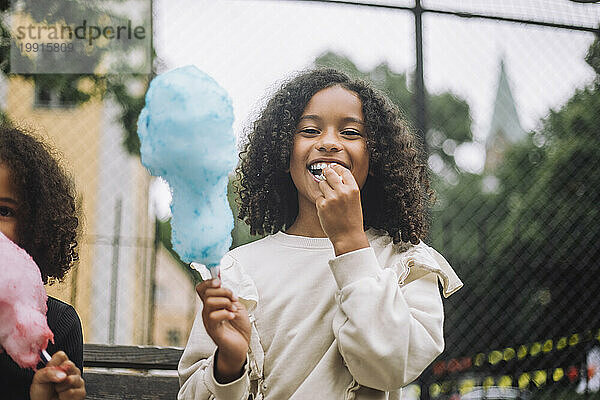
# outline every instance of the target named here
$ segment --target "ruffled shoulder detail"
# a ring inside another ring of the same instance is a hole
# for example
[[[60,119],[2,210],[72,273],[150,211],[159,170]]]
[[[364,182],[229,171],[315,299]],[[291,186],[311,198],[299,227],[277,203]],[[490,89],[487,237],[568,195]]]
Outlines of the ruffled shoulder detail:
[[[413,245],[405,251],[399,254],[396,263],[396,268],[401,284],[406,284],[420,278],[429,273],[435,273],[438,277],[443,289],[443,293],[444,297],[448,297],[460,289],[464,285],[453,269],[442,255],[434,249],[422,242],[417,245]]]
[[[251,277],[246,273],[240,263],[229,254],[225,254],[221,260],[220,265],[220,271],[222,286],[231,289],[245,306],[249,313],[252,313],[256,308],[258,304],[258,292],[255,284]],[[209,269],[204,265],[195,263],[196,269],[200,272],[202,279],[211,279]]]
[[[382,266],[386,268],[392,268],[396,271],[400,285],[405,285],[430,273],[435,273],[438,277],[443,289],[443,293],[444,297],[448,297],[461,288],[463,284],[453,269],[441,254],[434,249],[422,242],[416,245],[409,243],[400,242],[394,245],[392,238],[384,231],[371,228],[366,233],[371,245],[375,250],[379,261]]]

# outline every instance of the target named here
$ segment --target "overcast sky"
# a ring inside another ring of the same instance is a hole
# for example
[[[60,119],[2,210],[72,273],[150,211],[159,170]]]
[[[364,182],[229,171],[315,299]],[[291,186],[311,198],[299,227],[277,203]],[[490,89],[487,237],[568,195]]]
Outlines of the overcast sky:
[[[327,50],[347,56],[362,69],[369,69],[385,61],[396,72],[413,72],[415,65],[414,21],[411,12],[383,9],[302,2],[253,0],[156,0],[154,6],[157,53],[168,69],[193,63],[215,78],[230,94],[233,100],[236,119],[234,129],[238,135],[265,98],[282,79],[296,71],[310,66],[315,58]],[[483,140],[489,127],[498,77],[500,57],[504,58],[521,123],[526,130],[534,129],[551,108],[559,107],[572,95],[575,89],[590,83],[594,75],[583,59],[595,36],[589,33],[490,21],[426,14],[423,21],[424,35],[425,82],[428,90],[435,93],[449,90],[463,98],[469,103],[474,121],[473,128],[476,139]],[[600,5],[580,5],[566,0],[519,0],[498,2],[479,0],[452,1],[426,0],[422,3],[427,7],[451,9],[458,3],[462,10],[514,17],[528,17],[544,21],[593,26],[600,21]],[[388,1],[387,4],[410,5],[410,1]]]
[[[348,56],[361,68],[368,69],[386,61],[396,72],[414,71],[414,25],[411,12],[313,3],[270,1],[159,0],[155,2],[156,46],[159,57],[163,58],[168,69],[188,64],[194,64],[211,75],[228,90],[233,99],[236,116],[235,128],[238,133],[250,113],[280,80],[294,71],[309,66],[318,55],[329,50]],[[424,23],[426,83],[428,90],[435,92],[450,90],[466,99],[472,108],[475,135],[485,135],[490,122],[500,57],[504,56],[518,109],[525,129],[532,129],[549,108],[559,106],[572,94],[574,89],[590,82],[594,75],[583,59],[594,34],[497,22],[425,14]],[[600,5],[583,6],[567,1],[544,1],[523,0],[512,6],[506,1],[500,12],[510,17],[527,16],[538,19],[592,26],[600,20]],[[463,10],[496,12],[489,1],[428,1],[429,7],[448,8],[450,3],[460,4]],[[407,0],[395,4],[408,5]]]

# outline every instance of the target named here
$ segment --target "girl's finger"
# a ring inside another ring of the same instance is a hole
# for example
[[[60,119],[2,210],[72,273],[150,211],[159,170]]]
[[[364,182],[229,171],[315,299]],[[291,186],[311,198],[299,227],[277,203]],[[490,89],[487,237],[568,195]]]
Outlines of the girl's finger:
[[[237,301],[238,297],[229,289],[220,287],[222,288],[210,288],[205,291],[205,295],[204,302],[207,298],[212,297],[223,297],[227,298],[232,301]]]
[[[247,311],[246,308],[242,302],[238,301],[234,301],[232,304],[233,307],[234,305],[235,310],[234,312],[236,313],[240,311]]]
[[[326,178],[326,182],[334,189],[335,189],[343,184],[341,175],[333,168],[338,164],[332,164],[332,165],[328,167],[323,170],[323,174]]]
[[[67,360],[60,365],[60,368],[64,371],[69,375],[80,375],[81,373],[79,369],[71,360]]]
[[[58,351],[52,355],[51,359],[47,364],[47,366],[59,366],[66,361],[68,361],[68,357],[64,351]]]
[[[67,378],[67,373],[58,367],[53,366],[47,367],[38,370],[34,375],[32,381],[32,385],[36,384],[57,383],[62,381]]]
[[[211,288],[216,288],[220,287],[221,283],[219,279],[217,278],[218,279],[214,279],[206,280],[201,282],[196,285],[196,291],[201,299],[204,300],[206,290],[207,290]]]
[[[332,164],[331,167],[341,178],[342,182],[345,184],[352,185],[352,184],[356,185],[356,181],[350,170],[338,164]]]
[[[324,198],[330,198],[334,196],[335,191],[328,181],[319,181],[318,186]]]
[[[56,392],[59,393],[74,389],[80,388],[84,386],[84,381],[80,375],[69,375],[65,380],[55,386]]]
[[[204,303],[204,307],[208,313],[221,309],[226,309],[233,312],[237,311],[237,308],[230,299],[223,297],[211,297],[206,299]]]
[[[323,209],[324,205],[325,207],[326,200],[324,196],[320,196],[315,200],[315,204],[316,204],[318,210]]]
[[[208,314],[207,316],[207,320],[206,322],[213,327],[214,327],[221,323],[222,322],[232,320],[235,318],[235,314],[227,310],[221,310],[223,309],[215,311],[214,311]]]

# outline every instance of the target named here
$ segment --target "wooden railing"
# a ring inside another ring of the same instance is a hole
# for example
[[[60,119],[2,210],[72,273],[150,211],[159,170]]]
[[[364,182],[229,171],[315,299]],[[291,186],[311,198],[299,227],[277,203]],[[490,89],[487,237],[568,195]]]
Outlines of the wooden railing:
[[[108,345],[92,344],[84,344],[84,378],[86,383],[87,399],[129,400],[138,399],[151,400],[176,399],[179,386],[176,370],[183,349],[166,347]]]

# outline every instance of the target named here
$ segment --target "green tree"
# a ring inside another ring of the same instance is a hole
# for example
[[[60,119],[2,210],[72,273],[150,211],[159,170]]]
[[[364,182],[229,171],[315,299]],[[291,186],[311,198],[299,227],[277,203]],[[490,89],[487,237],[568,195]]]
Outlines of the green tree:
[[[557,111],[551,111],[540,129],[506,151],[503,163],[497,171],[498,189],[490,193],[484,191],[486,176],[462,174],[457,185],[444,187],[438,194],[442,203],[434,213],[432,238],[435,246],[441,248],[448,259],[460,272],[467,288],[447,301],[448,356],[468,355],[507,346],[512,346],[598,328],[600,281],[590,278],[600,274],[600,248],[597,243],[600,231],[600,151],[600,79],[578,91]],[[588,52],[587,62],[598,72],[597,56],[600,52],[600,44],[597,39]]]
[[[96,96],[103,98],[107,96],[112,96],[121,108],[120,118],[125,132],[123,143],[125,148],[129,153],[138,155],[140,147],[136,124],[137,118],[144,104],[143,94],[149,83],[151,76],[144,74],[129,74],[125,75],[115,74],[100,75],[96,74],[22,74],[23,77],[29,80],[40,90],[51,91],[74,105],[82,104]],[[82,21],[91,17],[98,16],[98,10],[89,10],[89,4],[75,1],[41,1],[29,2],[22,3],[25,7],[22,11],[30,15],[34,20],[46,22],[50,25],[60,21],[61,16],[68,15],[75,19],[78,15]],[[4,24],[4,19],[0,19],[0,70],[6,74],[11,71],[10,60],[11,38],[9,28]],[[89,68],[93,69],[94,65],[99,62],[103,49],[97,45],[90,48],[93,53],[86,53],[86,57],[72,62],[91,64]],[[10,8],[9,2],[3,0],[0,4],[0,14],[6,17]],[[4,112],[0,109],[0,120],[7,121]],[[132,91],[130,87],[142,85],[142,90]],[[91,81],[92,85],[80,85],[84,81]],[[151,48],[151,59],[155,58],[155,51]],[[131,48],[125,46],[124,52]],[[128,46],[127,41],[123,41],[124,45]],[[73,53],[70,57],[76,57]]]

